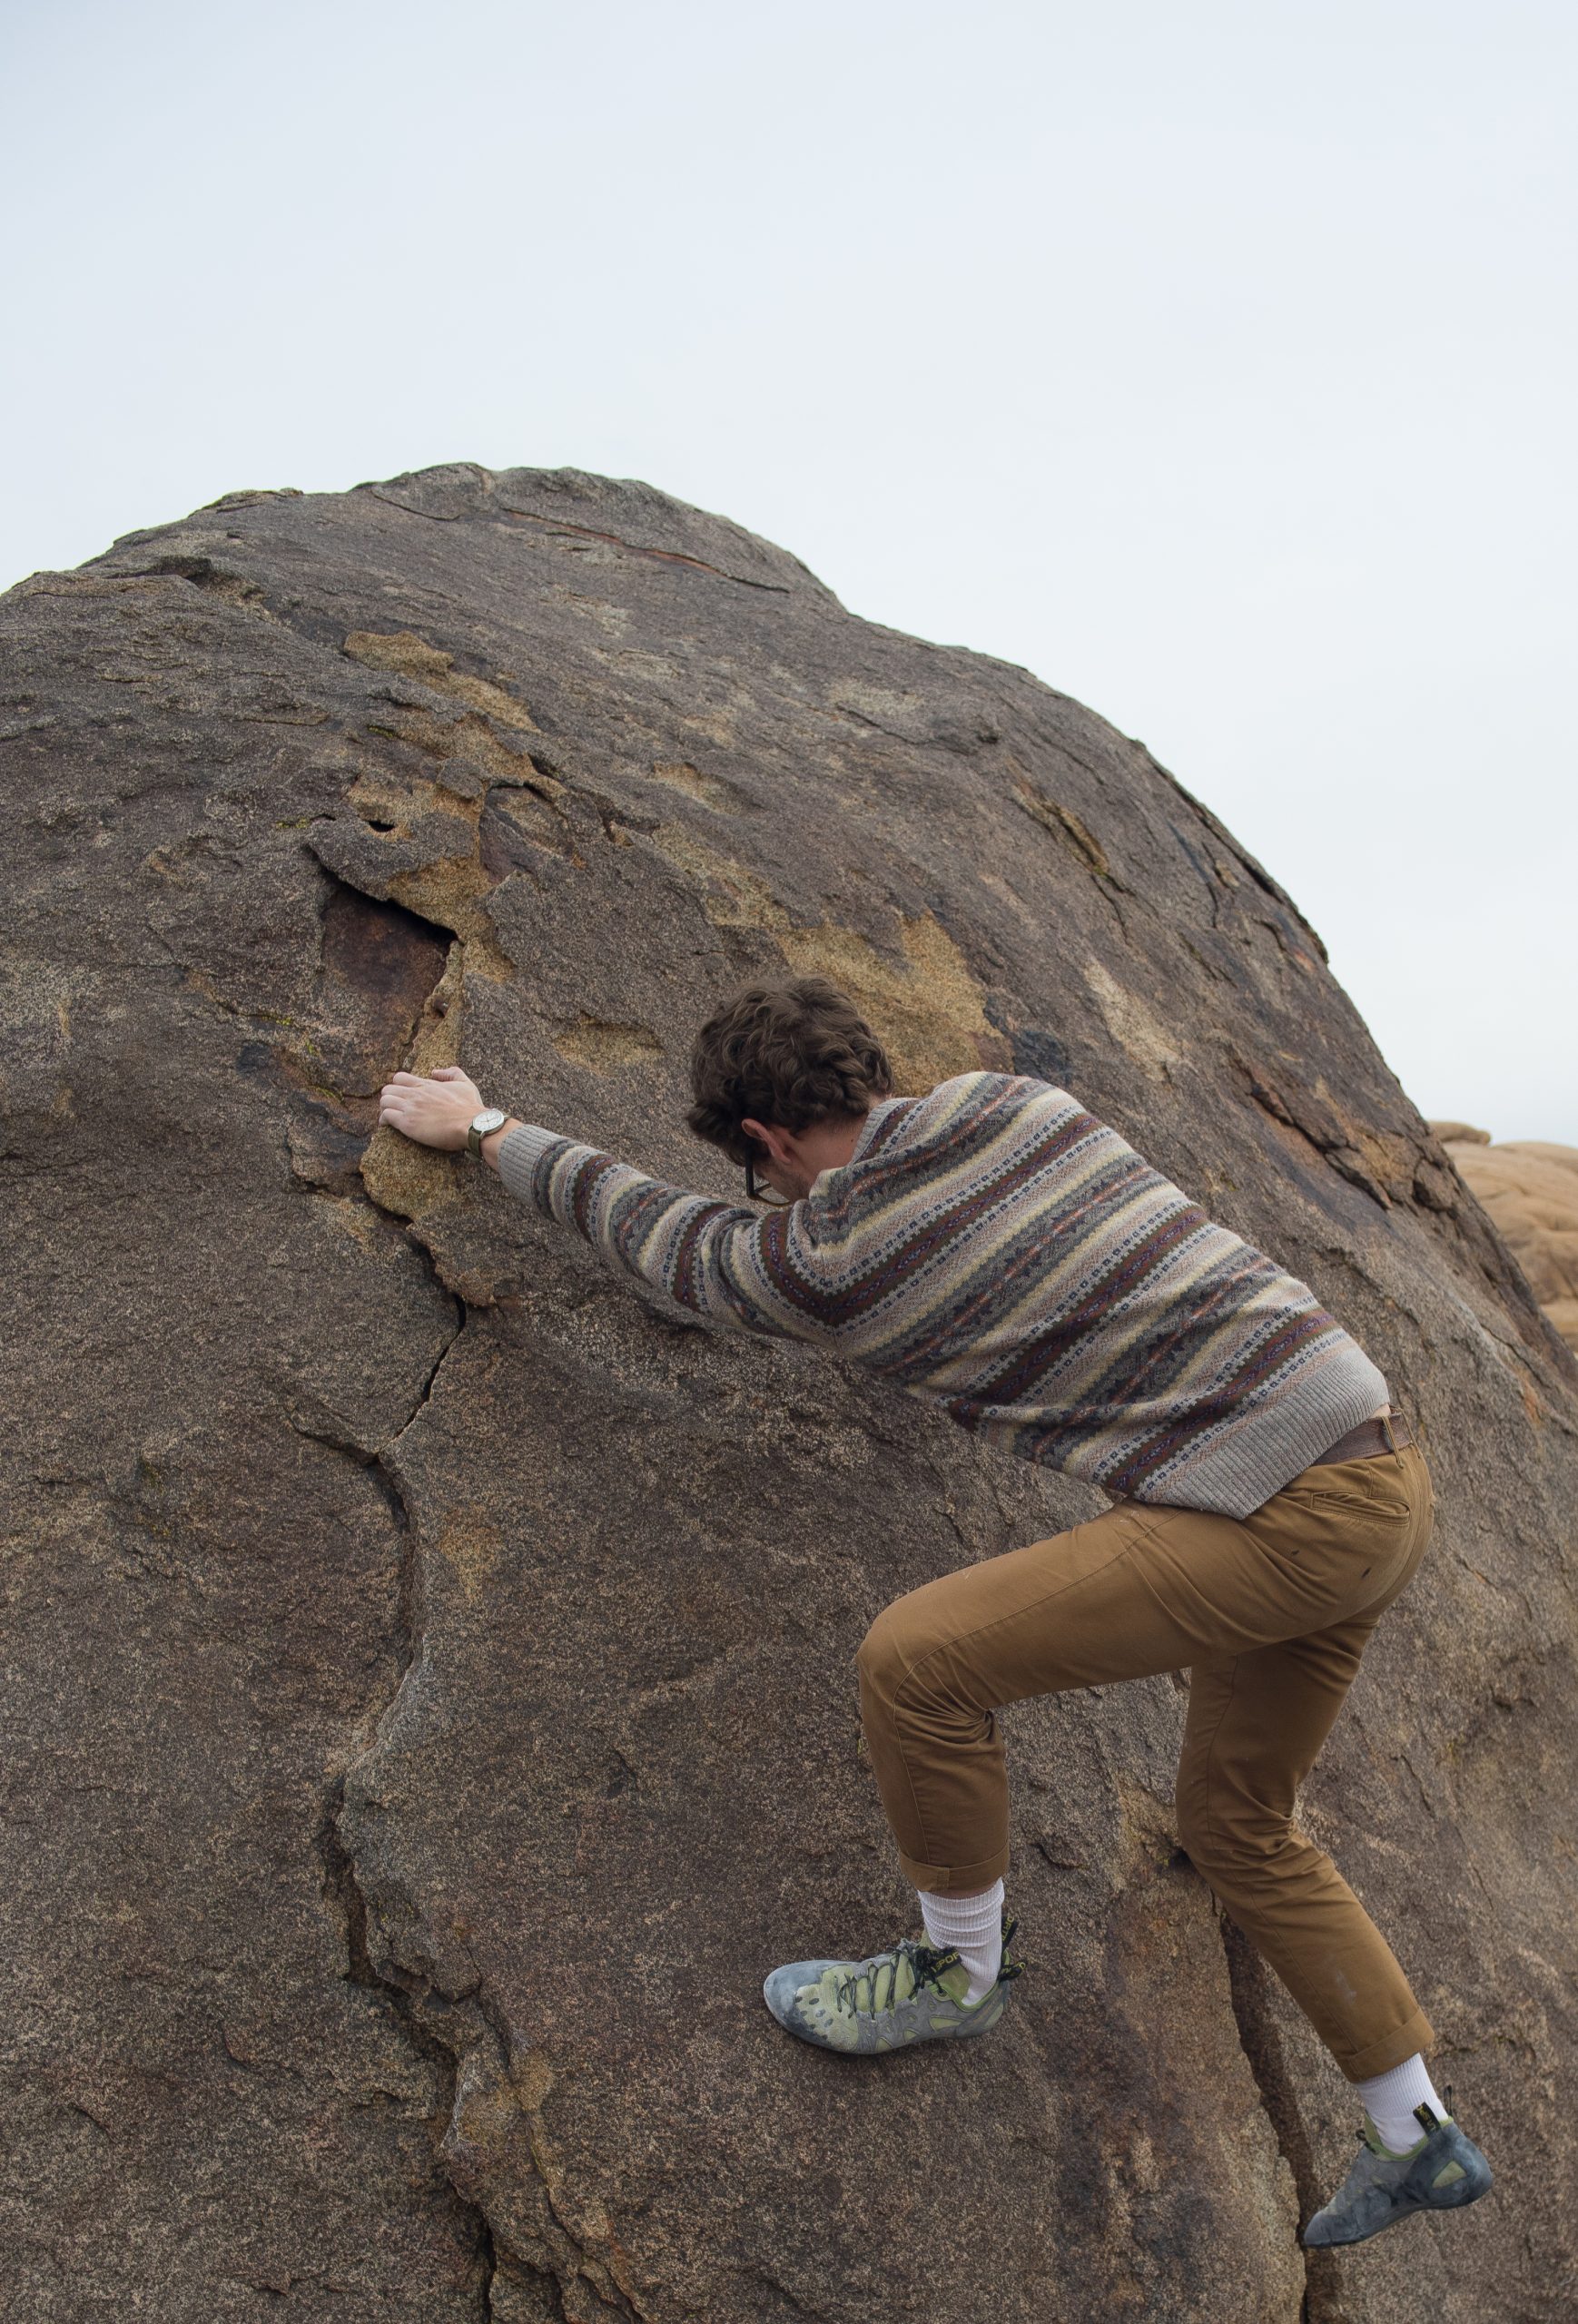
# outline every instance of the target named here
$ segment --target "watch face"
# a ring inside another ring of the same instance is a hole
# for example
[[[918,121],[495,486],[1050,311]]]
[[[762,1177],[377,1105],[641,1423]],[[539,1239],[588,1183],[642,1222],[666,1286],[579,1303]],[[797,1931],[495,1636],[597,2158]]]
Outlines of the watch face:
[[[502,1109],[489,1108],[475,1117],[471,1126],[481,1137],[500,1127],[509,1118]]]

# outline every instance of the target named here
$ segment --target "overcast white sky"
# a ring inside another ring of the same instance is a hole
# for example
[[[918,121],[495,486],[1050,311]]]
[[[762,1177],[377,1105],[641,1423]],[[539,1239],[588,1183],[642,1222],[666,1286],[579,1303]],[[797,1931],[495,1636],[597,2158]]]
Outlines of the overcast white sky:
[[[1578,808],[1572,728],[1578,25],[1573,0],[1038,0],[520,4],[0,0],[6,350],[0,387],[0,586],[245,485],[330,489],[451,458],[633,475],[779,540],[864,616],[1020,662],[1142,739],[1296,893],[1407,1090],[1426,1113],[1578,1145],[1574,980]]]

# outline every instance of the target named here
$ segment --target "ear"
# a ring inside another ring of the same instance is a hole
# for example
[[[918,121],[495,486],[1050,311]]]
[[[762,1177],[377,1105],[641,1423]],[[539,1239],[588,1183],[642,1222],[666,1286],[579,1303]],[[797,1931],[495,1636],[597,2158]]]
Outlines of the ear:
[[[763,1151],[764,1157],[782,1164],[786,1157],[780,1150],[780,1142],[787,1140],[789,1135],[775,1124],[768,1125],[754,1118],[743,1118],[740,1126],[743,1130],[753,1137]]]

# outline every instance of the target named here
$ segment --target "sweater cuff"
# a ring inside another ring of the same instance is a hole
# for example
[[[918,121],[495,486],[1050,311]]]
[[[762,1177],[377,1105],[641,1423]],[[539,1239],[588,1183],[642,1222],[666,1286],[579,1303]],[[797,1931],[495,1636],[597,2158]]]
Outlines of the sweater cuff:
[[[528,1204],[535,1201],[534,1190],[536,1166],[543,1155],[554,1146],[571,1143],[560,1135],[535,1125],[522,1123],[508,1131],[500,1141],[497,1156],[498,1175],[510,1193]]]

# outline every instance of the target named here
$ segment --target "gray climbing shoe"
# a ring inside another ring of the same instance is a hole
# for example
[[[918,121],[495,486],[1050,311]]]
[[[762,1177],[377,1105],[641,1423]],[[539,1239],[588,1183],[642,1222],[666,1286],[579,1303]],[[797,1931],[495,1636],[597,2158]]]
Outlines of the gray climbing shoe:
[[[964,2002],[970,1976],[956,1950],[934,1948],[923,1941],[905,1937],[886,1951],[858,1960],[808,1960],[780,1966],[764,1980],[764,1997],[776,2022],[803,2040],[851,2055],[879,2054],[924,2040],[971,2035],[986,2031],[1001,2017],[1010,1980],[1021,1974],[1022,1964],[1010,1959],[1008,1948],[1018,1924],[1004,1918],[1003,1959],[995,1985],[973,2005]]]
[[[1307,2224],[1301,2240],[1308,2247],[1344,2245],[1364,2240],[1420,2210],[1454,2210],[1470,2204],[1489,2190],[1494,2181],[1485,2157],[1449,2115],[1438,2116],[1426,2102],[1413,2109],[1425,2133],[1415,2146],[1400,2156],[1387,2150],[1366,2112],[1358,2152],[1339,2191]]]

